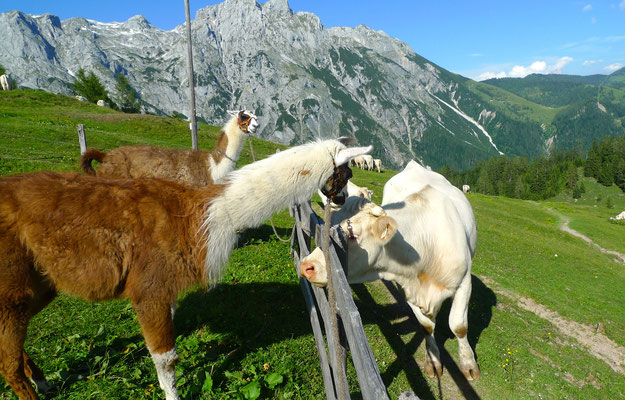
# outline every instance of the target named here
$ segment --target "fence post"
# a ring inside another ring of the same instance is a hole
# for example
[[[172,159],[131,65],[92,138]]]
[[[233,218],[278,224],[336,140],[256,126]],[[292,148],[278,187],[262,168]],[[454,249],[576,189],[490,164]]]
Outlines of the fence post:
[[[328,272],[333,274],[337,298],[337,308],[341,322],[341,332],[338,337],[334,336],[329,328],[330,311],[328,301],[324,289],[313,287],[304,279],[300,279],[315,337],[322,369],[327,399],[334,399],[342,397],[350,398],[348,385],[341,391],[341,381],[347,383],[347,375],[338,376],[337,363],[345,363],[346,359],[338,360],[335,351],[336,347],[343,346],[344,338],[349,346],[363,400],[388,400],[389,397],[364,331],[363,324],[355,304],[340,261],[346,262],[345,242],[333,227],[330,232],[332,240],[329,246],[332,261],[328,267]],[[299,276],[299,264],[304,256],[309,255],[309,242],[304,238],[314,235],[316,244],[322,244],[321,229],[324,223],[312,210],[308,202],[295,206],[294,212],[296,236],[299,240],[299,252],[294,249],[296,239],[292,240],[292,249],[296,270]],[[326,330],[325,341],[322,335],[321,320]]]
[[[85,153],[87,149],[86,137],[84,128],[84,124],[78,124],[77,128],[79,140],[80,148],[81,155]]]

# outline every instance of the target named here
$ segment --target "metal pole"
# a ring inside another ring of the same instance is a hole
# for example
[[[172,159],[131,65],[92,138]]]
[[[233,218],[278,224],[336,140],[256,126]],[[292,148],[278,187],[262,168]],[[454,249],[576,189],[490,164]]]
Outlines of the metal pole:
[[[190,127],[192,134],[192,149],[197,150],[198,146],[196,112],[194,83],[193,59],[191,37],[191,24],[190,15],[189,0],[185,0],[186,24],[187,39],[188,59],[189,90],[190,104]]]

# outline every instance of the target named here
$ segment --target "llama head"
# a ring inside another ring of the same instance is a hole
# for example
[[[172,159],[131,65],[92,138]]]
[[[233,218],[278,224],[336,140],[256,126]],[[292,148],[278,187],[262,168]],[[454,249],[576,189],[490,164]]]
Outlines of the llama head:
[[[249,110],[242,110],[238,111],[227,111],[233,118],[237,117],[237,123],[241,131],[245,133],[252,134],[256,131],[259,125],[257,116]]]
[[[352,177],[352,172],[349,166],[349,161],[355,157],[369,153],[373,148],[372,146],[362,147],[346,148],[345,145],[356,142],[353,138],[342,137],[337,140],[343,147],[337,147],[336,152],[333,156],[334,170],[332,174],[326,181],[320,190],[328,198],[334,203],[340,205],[344,203],[347,196],[346,191],[343,190],[347,184],[348,180]]]

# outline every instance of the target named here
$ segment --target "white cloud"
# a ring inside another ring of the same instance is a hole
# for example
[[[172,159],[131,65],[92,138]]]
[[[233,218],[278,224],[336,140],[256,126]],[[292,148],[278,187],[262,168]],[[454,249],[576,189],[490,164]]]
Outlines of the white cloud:
[[[614,63],[603,68],[607,71],[609,72],[613,72],[624,67],[624,64],[618,63]]]
[[[485,55],[482,53],[473,53],[469,55],[472,57],[481,57]]]
[[[589,4],[585,6],[584,6],[582,10],[584,12],[586,12],[592,10],[592,6],[593,5]]]
[[[503,78],[507,77],[507,75],[504,71],[498,73],[490,72],[486,72],[481,74],[474,78],[474,80],[479,81],[481,81],[494,78]]]
[[[516,77],[521,78],[531,74],[561,74],[564,67],[568,64],[573,61],[573,58],[566,56],[558,59],[551,64],[546,61],[536,61],[528,66],[518,65],[514,65],[508,72],[502,71],[495,72],[493,71],[486,71],[473,78],[478,81],[493,78]]]
[[[602,63],[604,61],[601,59],[597,60],[586,60],[583,62],[583,66],[590,66],[598,63]]]
[[[619,5],[619,7],[621,10],[625,10],[625,0],[623,0]]]

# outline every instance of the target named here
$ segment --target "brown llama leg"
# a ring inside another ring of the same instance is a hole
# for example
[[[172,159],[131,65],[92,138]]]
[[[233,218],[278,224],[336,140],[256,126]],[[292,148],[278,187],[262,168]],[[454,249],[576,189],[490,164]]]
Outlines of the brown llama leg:
[[[51,387],[50,383],[46,380],[44,372],[37,366],[23,349],[22,353],[24,365],[24,372],[27,378],[29,378],[32,383],[34,383],[39,393],[46,393]],[[56,291],[50,287],[40,279],[36,279],[40,284],[37,285],[36,298],[31,301],[29,316],[33,316],[40,312],[44,308],[56,297]]]
[[[25,374],[25,370],[23,354],[23,345],[25,340],[29,317],[25,307],[13,304],[0,304],[0,372],[18,397],[23,400],[37,400],[38,397]]]
[[[135,304],[135,309],[146,343],[146,345],[151,355],[156,368],[160,387],[165,392],[166,400],[178,400],[179,398],[175,381],[175,368],[178,358],[175,347],[175,340],[171,306],[168,302],[150,301],[142,301]]]
[[[32,259],[16,238],[4,232],[0,225],[0,372],[16,394],[23,400],[39,399],[28,378],[38,378],[43,375],[24,351],[23,347],[26,337],[29,319],[49,303],[55,297],[55,291],[34,268]]]

